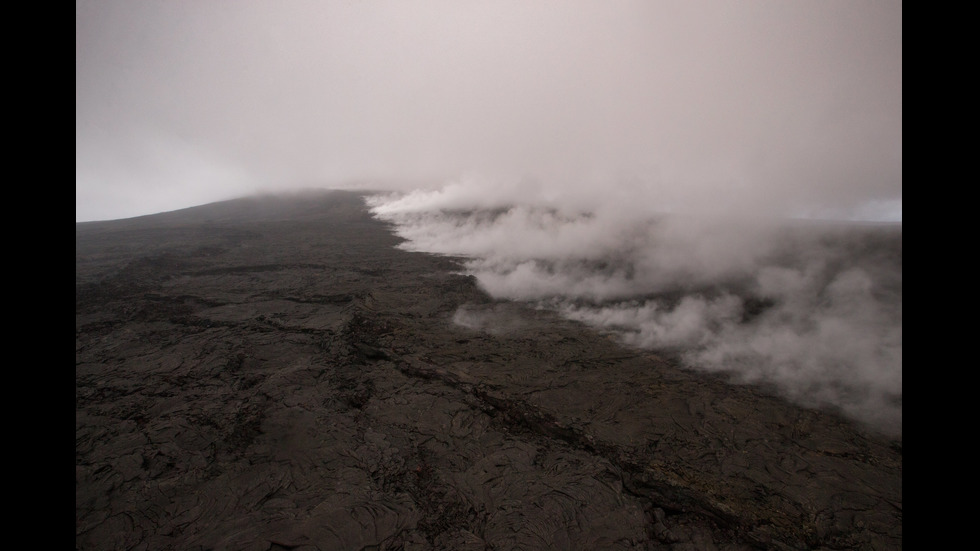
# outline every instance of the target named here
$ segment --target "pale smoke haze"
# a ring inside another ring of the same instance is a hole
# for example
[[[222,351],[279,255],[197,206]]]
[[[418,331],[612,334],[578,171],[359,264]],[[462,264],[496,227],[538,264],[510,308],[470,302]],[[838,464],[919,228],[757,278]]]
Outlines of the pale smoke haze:
[[[538,181],[550,192],[581,196],[629,193],[636,186],[657,190],[660,203],[641,207],[758,208],[817,216],[902,219],[902,3],[889,0],[824,0],[817,2],[690,0],[563,1],[559,2],[422,0],[417,2],[259,1],[79,0],[76,4],[76,221],[158,212],[261,191],[311,186],[344,187],[360,181],[407,191],[404,182],[443,184],[468,174],[482,174],[492,183]]]

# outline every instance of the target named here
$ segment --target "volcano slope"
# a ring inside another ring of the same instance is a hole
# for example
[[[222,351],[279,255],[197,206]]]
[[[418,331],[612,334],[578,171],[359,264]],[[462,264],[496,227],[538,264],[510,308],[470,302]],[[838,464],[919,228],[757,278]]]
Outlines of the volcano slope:
[[[362,195],[344,190],[249,198],[138,218],[76,225],[76,550],[233,549],[239,550],[475,549],[900,549],[902,545],[902,443],[871,433],[831,413],[802,409],[755,389],[682,368],[651,353],[626,349],[582,325],[520,304],[494,301],[459,271],[457,259],[397,250],[399,238],[366,211]],[[482,313],[482,325],[465,327],[451,321],[459,309]]]

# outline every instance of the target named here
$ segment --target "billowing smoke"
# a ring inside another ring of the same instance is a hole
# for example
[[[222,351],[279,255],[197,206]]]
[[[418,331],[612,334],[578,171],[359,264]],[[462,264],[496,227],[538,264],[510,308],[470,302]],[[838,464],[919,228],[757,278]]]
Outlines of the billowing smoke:
[[[889,434],[901,434],[902,392],[902,326],[901,223],[883,224],[795,219],[754,208],[679,208],[676,201],[667,206],[655,189],[638,186],[559,187],[525,182],[494,182],[468,177],[439,188],[371,197],[368,202],[377,217],[394,223],[406,249],[463,256],[466,270],[494,297],[528,302],[617,335],[625,344],[669,354],[688,368],[727,373],[737,382],[764,385],[807,407],[830,407]],[[489,319],[466,309],[457,313],[457,323],[490,331]]]

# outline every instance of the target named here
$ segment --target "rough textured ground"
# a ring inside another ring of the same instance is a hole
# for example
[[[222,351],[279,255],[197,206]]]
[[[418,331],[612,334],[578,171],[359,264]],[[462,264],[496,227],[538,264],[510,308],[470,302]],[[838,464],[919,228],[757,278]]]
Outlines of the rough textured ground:
[[[400,251],[391,230],[366,214],[361,196],[348,192],[312,192],[301,195],[247,199],[120,221],[76,224],[76,550],[121,550],[596,549],[746,550],[751,549],[900,549],[902,545],[902,443],[875,435],[831,414],[802,409],[756,390],[676,367],[657,355],[629,350],[578,324],[518,304],[492,301],[466,276],[454,275],[455,259]],[[493,322],[464,328],[451,322],[460,307]]]

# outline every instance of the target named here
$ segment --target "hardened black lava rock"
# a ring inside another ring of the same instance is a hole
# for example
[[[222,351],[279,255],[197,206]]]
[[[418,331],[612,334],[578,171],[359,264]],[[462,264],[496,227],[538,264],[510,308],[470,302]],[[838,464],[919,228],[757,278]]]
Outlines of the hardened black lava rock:
[[[902,440],[879,435],[830,412],[800,408],[762,390],[682,367],[668,355],[628,349],[605,336],[553,313],[489,298],[452,258],[402,251],[391,228],[369,216],[359,192],[313,191],[288,195],[249,198],[131,219],[76,224],[76,550],[391,550],[632,549],[637,550],[898,549],[902,547]],[[458,311],[479,323],[453,323]]]

